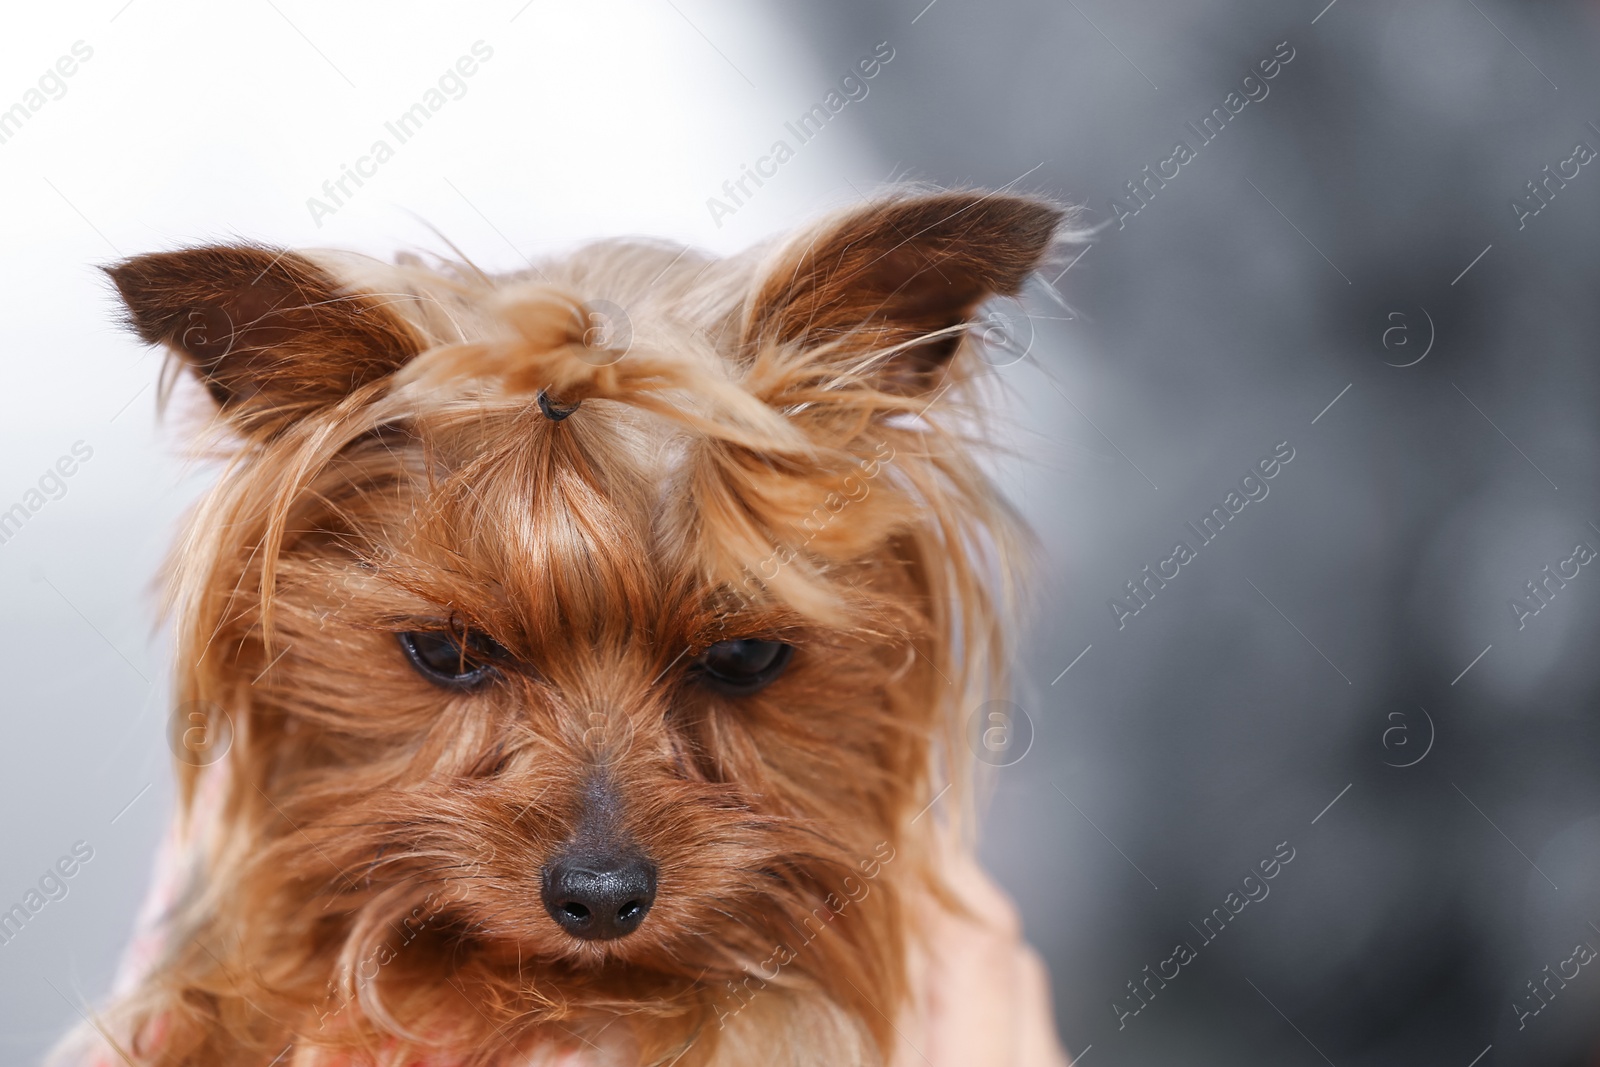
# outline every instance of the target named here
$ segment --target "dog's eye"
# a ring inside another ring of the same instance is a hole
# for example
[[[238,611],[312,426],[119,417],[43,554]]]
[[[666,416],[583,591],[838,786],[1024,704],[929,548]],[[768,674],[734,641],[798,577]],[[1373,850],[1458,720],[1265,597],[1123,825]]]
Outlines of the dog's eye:
[[[729,695],[747,695],[763,689],[781,675],[792,657],[793,647],[780,642],[751,639],[739,639],[713,643],[696,661],[697,674],[710,688]]]
[[[464,640],[447,631],[412,631],[397,634],[399,643],[413,666],[423,675],[438,684],[453,688],[469,688],[487,679],[494,671],[492,660],[506,656],[504,649],[488,637],[475,633],[468,633]]]

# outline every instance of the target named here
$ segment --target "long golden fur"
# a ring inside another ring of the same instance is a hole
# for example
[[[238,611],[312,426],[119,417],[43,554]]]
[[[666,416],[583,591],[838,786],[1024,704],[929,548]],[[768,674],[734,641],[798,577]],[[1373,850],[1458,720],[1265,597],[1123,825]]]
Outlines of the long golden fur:
[[[168,570],[177,630],[176,700],[231,728],[231,750],[213,767],[178,761],[187,846],[155,962],[96,1022],[117,1056],[140,1067],[507,1064],[572,1052],[615,1065],[883,1064],[906,993],[910,896],[940,893],[933,818],[918,817],[945,784],[962,782],[961,714],[1003,686],[1005,580],[1018,547],[1016,525],[974,458],[981,373],[967,326],[985,298],[1014,294],[1062,238],[1062,209],[1004,193],[905,191],[831,217],[791,238],[729,260],[646,242],[602,242],[518,275],[235,245],[140,256],[109,269],[138,334],[171,348],[212,394],[221,474],[183,529]],[[638,932],[607,942],[569,937],[540,907],[540,869],[573,833],[598,788],[615,804],[613,831],[657,864],[660,892]],[[490,686],[447,692],[418,675],[397,646],[397,632],[444,629],[489,637],[507,652]],[[711,643],[740,637],[783,641],[797,649],[786,674],[754,696],[725,697],[696,684],[691,664]]]

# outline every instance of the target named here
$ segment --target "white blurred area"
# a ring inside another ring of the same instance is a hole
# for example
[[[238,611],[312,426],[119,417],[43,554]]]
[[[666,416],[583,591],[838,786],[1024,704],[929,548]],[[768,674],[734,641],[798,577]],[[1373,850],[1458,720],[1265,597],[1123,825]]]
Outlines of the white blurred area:
[[[80,840],[94,853],[14,938],[0,946],[0,1063],[29,1064],[107,988],[172,800],[163,727],[169,671],[152,582],[178,516],[209,475],[183,462],[178,419],[157,422],[154,384],[161,360],[118,329],[109,287],[95,267],[125,255],[235,237],[290,246],[340,246],[386,257],[401,248],[449,253],[434,227],[484,268],[505,270],[587,238],[640,232],[729,252],[883,182],[891,162],[875,158],[847,109],[718,227],[705,202],[781,137],[783,120],[807,111],[845,71],[820,69],[767,6],[708,2],[392,4],[259,0],[228,6],[181,0],[111,0],[87,5],[15,7],[0,38],[0,110],[15,103],[80,40],[93,53],[0,149],[0,202],[5,203],[0,278],[7,318],[0,395],[0,512],[21,500],[76,442],[93,452],[0,548],[0,639],[6,667],[0,771],[0,911],[19,901]],[[481,40],[493,54],[403,146],[384,131]],[[396,153],[319,227],[305,203],[383,136]]]

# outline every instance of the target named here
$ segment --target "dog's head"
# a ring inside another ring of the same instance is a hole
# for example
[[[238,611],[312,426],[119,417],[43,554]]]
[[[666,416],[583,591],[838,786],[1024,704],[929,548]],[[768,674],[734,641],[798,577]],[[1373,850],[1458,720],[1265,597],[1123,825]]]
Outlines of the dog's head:
[[[166,1043],[204,1059],[238,1047],[402,1040],[492,1051],[566,1028],[581,1038],[621,1015],[641,1056],[666,1055],[779,989],[839,1006],[870,1043],[883,1039],[903,982],[899,892],[927,852],[910,825],[948,776],[950,729],[997,637],[992,580],[1011,544],[1005,513],[970,454],[973,316],[988,297],[1015,294],[1052,246],[1062,211],[1030,197],[940,192],[883,198],[755,253],[723,261],[649,243],[600,243],[515,278],[235,245],[138,256],[109,270],[141,338],[168,346],[210,394],[228,454],[218,483],[197,508],[170,567],[179,632],[179,698],[232,728],[207,855],[175,918],[167,956],[146,987]]]

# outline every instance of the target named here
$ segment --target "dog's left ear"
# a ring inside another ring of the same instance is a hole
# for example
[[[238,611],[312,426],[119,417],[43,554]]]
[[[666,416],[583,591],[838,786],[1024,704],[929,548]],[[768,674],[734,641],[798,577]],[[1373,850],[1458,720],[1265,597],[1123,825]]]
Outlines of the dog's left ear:
[[[167,345],[185,361],[233,423],[244,432],[269,434],[397,370],[422,347],[410,327],[373,297],[347,290],[306,255],[254,245],[218,245],[136,256],[106,268],[127,309],[129,325],[146,343]]]
[[[1056,204],[1029,196],[976,191],[948,191],[930,194],[894,196],[842,214],[784,244],[768,264],[746,309],[742,334],[745,345],[841,342],[848,349],[873,352],[902,343],[909,345],[881,367],[879,386],[893,392],[917,392],[929,387],[959,347],[962,327],[988,297],[1016,294],[1048,253],[1067,212]]]

